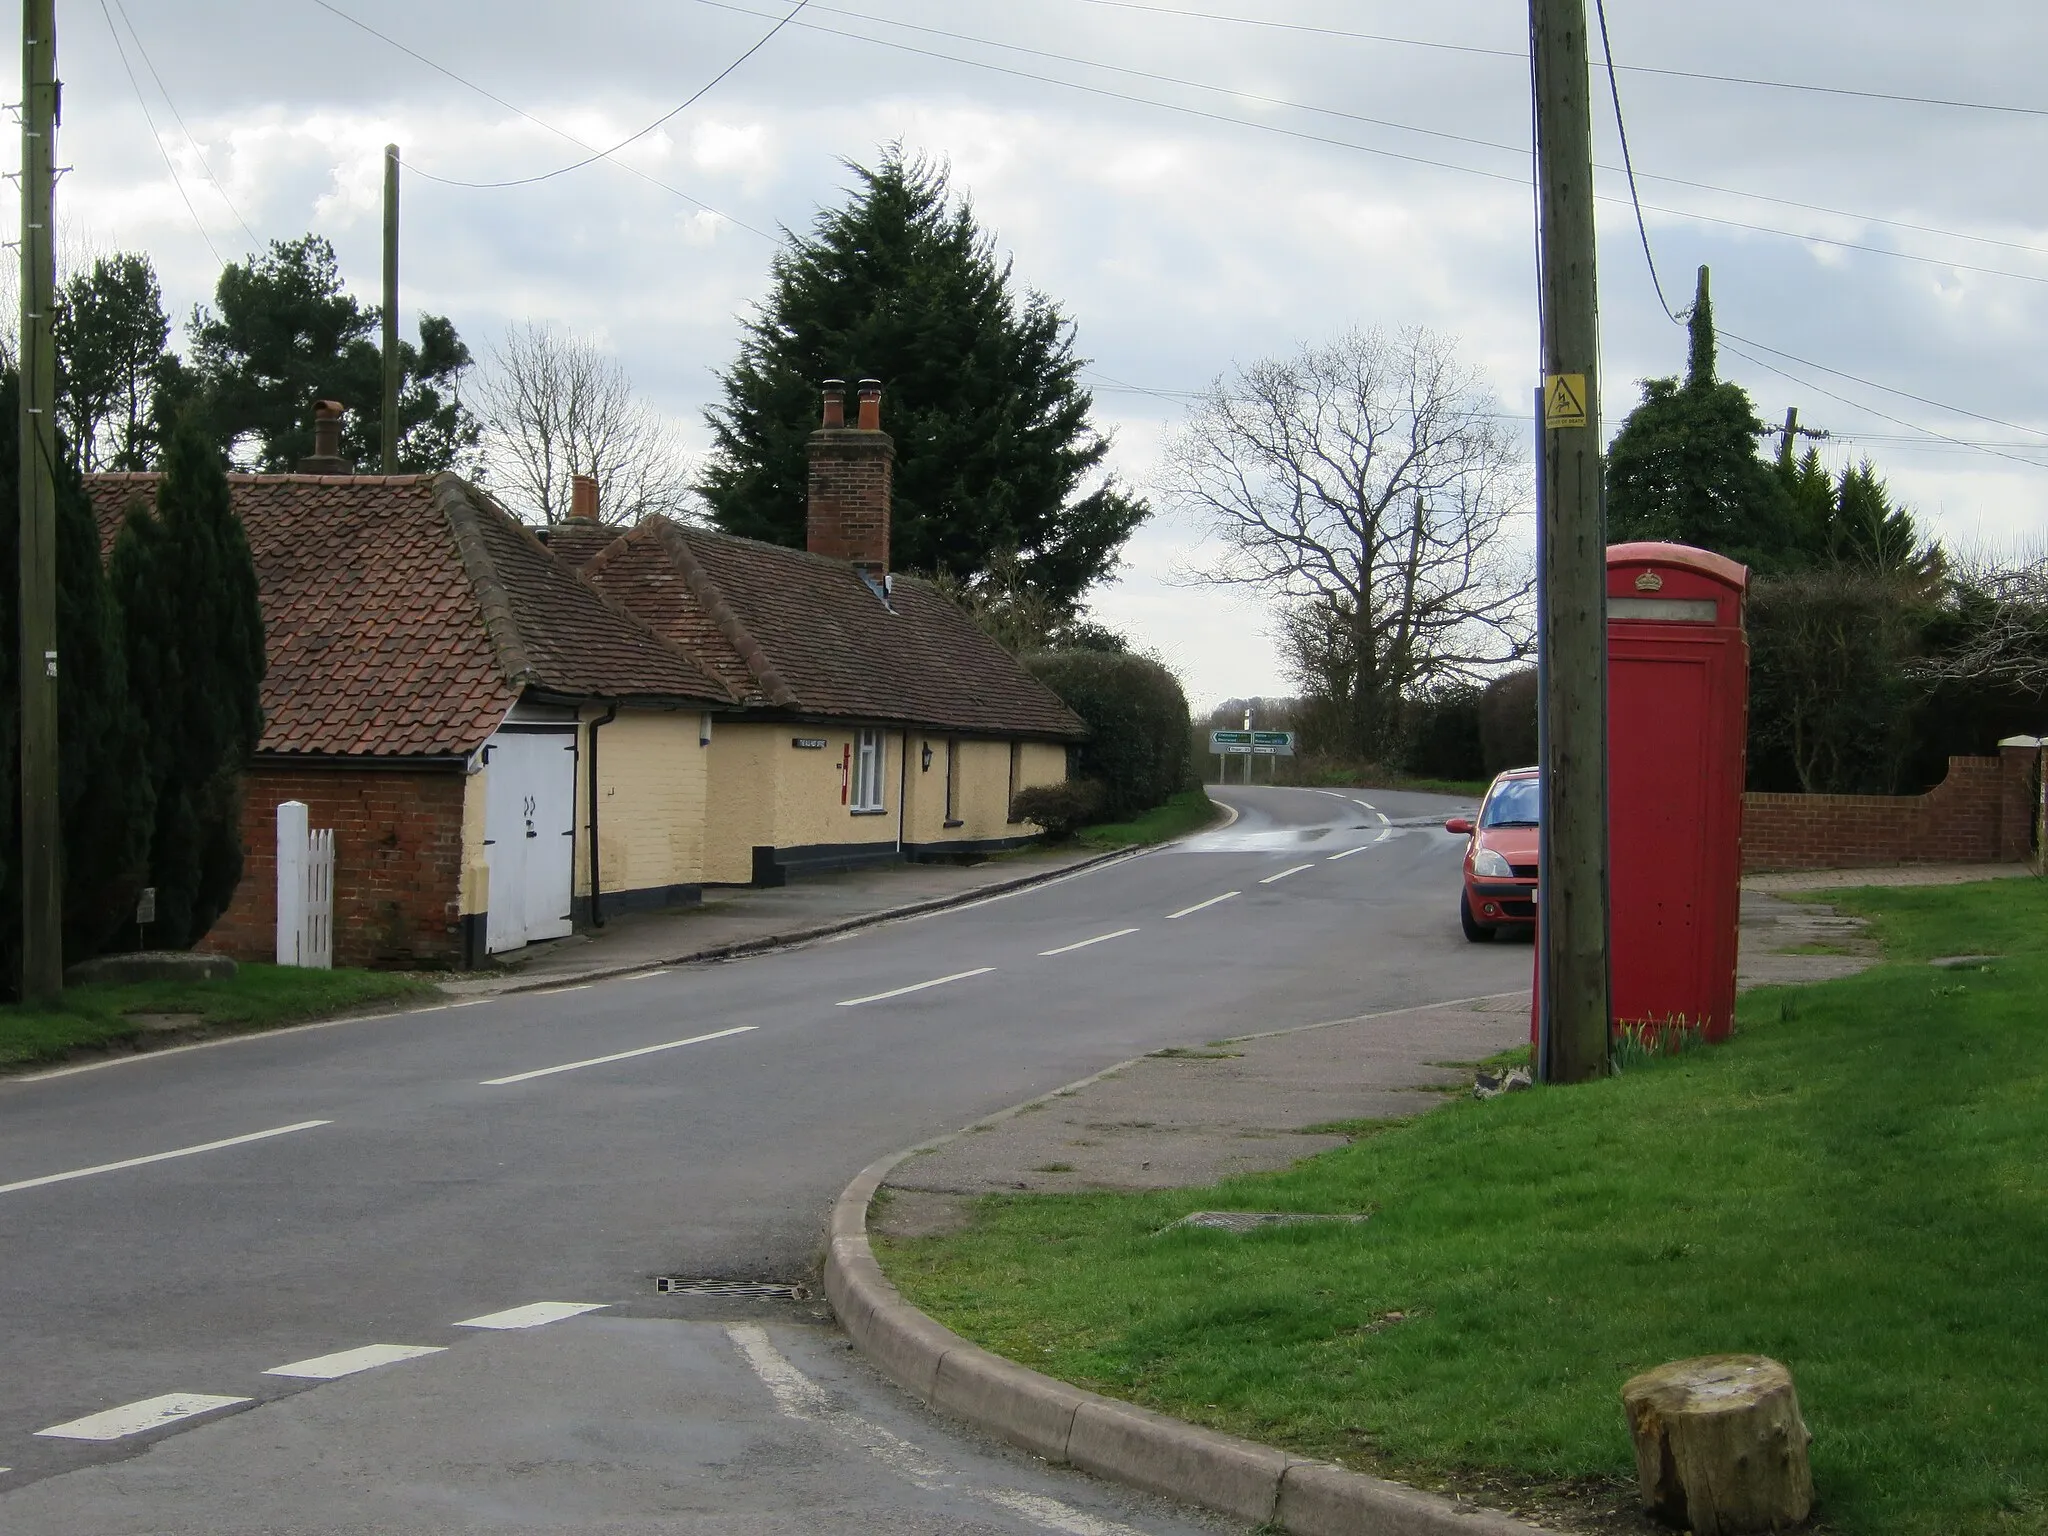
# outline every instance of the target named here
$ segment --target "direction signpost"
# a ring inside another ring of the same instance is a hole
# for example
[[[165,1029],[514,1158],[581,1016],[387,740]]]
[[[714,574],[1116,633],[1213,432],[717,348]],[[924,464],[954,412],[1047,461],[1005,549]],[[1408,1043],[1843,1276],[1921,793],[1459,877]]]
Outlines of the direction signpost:
[[[1295,751],[1294,732],[1287,731],[1212,730],[1210,752],[1225,761],[1219,767],[1219,782],[1223,782],[1228,758],[1238,755],[1246,759],[1245,782],[1250,784],[1253,757],[1292,757]]]

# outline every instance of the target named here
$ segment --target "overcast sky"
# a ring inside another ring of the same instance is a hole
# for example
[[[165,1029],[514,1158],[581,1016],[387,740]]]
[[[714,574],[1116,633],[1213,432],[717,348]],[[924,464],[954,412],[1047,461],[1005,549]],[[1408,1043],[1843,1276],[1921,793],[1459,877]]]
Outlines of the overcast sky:
[[[1142,488],[1186,394],[1229,368],[1358,326],[1425,325],[1454,335],[1518,410],[1537,368],[1525,7],[1516,0],[1443,0],[1426,7],[1347,0],[948,0],[814,4],[693,106],[615,157],[532,185],[476,190],[425,180],[502,181],[553,172],[633,133],[703,88],[789,9],[766,0],[493,0],[264,0],[58,0],[64,100],[59,236],[68,247],[147,250],[181,321],[228,260],[313,229],[334,241],[352,287],[376,298],[382,145],[400,143],[406,164],[402,310],[446,313],[481,357],[511,321],[551,319],[614,348],[640,389],[695,447],[741,314],[762,294],[776,235],[841,197],[844,158],[869,161],[891,140],[944,159],[1024,281],[1056,299],[1074,321],[1119,474]],[[1725,373],[1750,388],[1766,420],[1797,404],[1833,463],[1869,455],[1932,529],[1954,544],[2038,543],[2048,479],[2048,227],[2039,168],[2048,149],[2048,8],[2026,1],[1608,2],[1629,134],[1666,295],[1682,306],[1699,263],[1711,264]],[[1095,609],[1179,668],[1194,703],[1289,688],[1257,600],[1174,585],[1173,571],[1201,561],[1200,532],[1160,511]],[[1603,170],[1600,265],[1608,427],[1632,406],[1640,377],[1680,371],[1684,342],[1653,294],[1619,173]],[[1621,165],[1610,113],[1597,118],[1602,166]],[[1834,89],[1781,89],[1698,77],[1735,76]]]

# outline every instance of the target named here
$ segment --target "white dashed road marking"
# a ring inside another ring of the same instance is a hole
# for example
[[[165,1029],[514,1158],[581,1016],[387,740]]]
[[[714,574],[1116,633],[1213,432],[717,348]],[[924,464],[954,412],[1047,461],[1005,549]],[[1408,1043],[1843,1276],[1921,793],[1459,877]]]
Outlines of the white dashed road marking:
[[[587,1313],[606,1309],[610,1304],[588,1304],[557,1302],[539,1302],[460,1321],[453,1326],[482,1329],[509,1330],[539,1327]]]
[[[1332,862],[1346,858],[1352,855],[1366,850],[1372,844],[1366,844],[1344,850],[1329,856],[1326,862]]]
[[[251,1401],[245,1397],[174,1393],[143,1400],[37,1431],[39,1437],[105,1442],[122,1439],[189,1418]]]
[[[266,1375],[315,1380],[332,1380],[385,1365],[442,1352],[444,1347],[388,1344],[374,1344],[298,1361],[265,1370]]]
[[[895,998],[962,980],[986,974],[994,970],[993,966],[985,966],[870,995],[841,1001],[835,1006],[850,1007]]]
[[[159,1153],[1,1184],[0,1195],[233,1147],[331,1124],[328,1120],[312,1120]]]
[[[782,1355],[759,1324],[733,1324],[726,1331],[785,1417],[820,1424],[869,1452],[876,1459],[922,1490],[952,1490],[1000,1508],[1064,1536],[1141,1536],[1133,1528],[1088,1514],[1059,1500],[1014,1489],[977,1487],[932,1460],[917,1445],[851,1411],[831,1408],[827,1394]]]
[[[1313,868],[1312,862],[1298,865],[1263,878],[1258,883],[1265,884],[1274,883],[1296,873]]]
[[[1141,931],[1136,927],[1128,927],[1081,941],[1045,951],[1039,952],[1040,958],[1061,955]]]
[[[740,1026],[688,1038],[482,1081],[481,1086],[499,1086],[519,1083],[587,1067],[611,1063],[723,1038],[755,1030],[759,1026]]]
[[[1360,799],[1354,798],[1352,803],[1356,804],[1370,810],[1378,810],[1371,803]]]
[[[549,997],[588,989],[595,984],[587,982],[578,984],[571,984],[553,988],[536,990],[529,995],[536,997]]]
[[[1188,916],[1238,896],[1242,893],[1238,891],[1231,891],[1168,914],[1166,920],[1172,920]]]

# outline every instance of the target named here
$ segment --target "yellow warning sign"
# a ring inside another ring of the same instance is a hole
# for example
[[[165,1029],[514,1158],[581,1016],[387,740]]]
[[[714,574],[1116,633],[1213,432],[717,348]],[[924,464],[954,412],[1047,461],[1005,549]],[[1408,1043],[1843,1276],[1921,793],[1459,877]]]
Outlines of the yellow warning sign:
[[[1588,426],[1586,381],[1583,373],[1545,375],[1544,386],[1544,406],[1546,429],[1581,428]]]

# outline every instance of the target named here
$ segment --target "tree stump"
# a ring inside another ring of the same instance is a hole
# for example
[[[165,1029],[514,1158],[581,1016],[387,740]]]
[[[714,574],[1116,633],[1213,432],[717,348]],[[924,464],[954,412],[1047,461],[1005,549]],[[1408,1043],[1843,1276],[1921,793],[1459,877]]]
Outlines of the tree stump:
[[[1725,1354],[1674,1362],[1630,1379],[1621,1390],[1633,1438],[1644,1509],[1670,1525],[1690,1528],[1695,1536],[1724,1536],[1789,1530],[1806,1520],[1813,1503],[1808,1448],[1811,1437],[1803,1422],[1790,1372],[1780,1363],[1759,1355]]]

